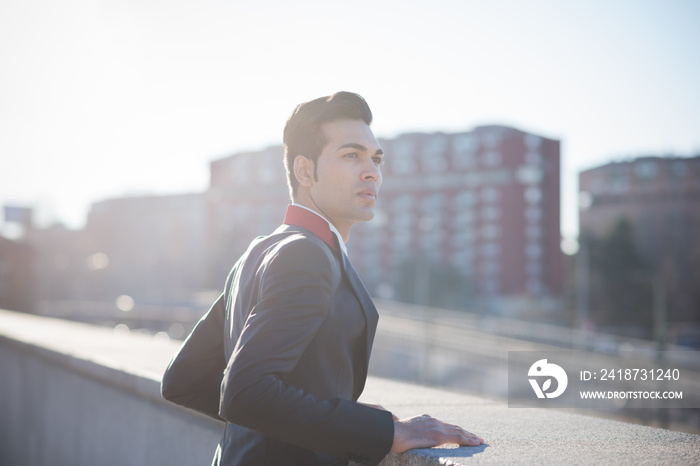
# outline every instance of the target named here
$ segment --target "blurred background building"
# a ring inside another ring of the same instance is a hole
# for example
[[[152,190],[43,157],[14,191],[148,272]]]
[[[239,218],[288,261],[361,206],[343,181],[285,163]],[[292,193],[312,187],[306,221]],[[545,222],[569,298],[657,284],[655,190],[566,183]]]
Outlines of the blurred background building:
[[[106,200],[93,205],[89,213],[85,233],[91,247],[86,258],[88,267],[94,274],[100,274],[98,291],[93,290],[94,298],[128,295],[140,302],[175,305],[187,304],[197,292],[207,287],[207,258],[203,253],[207,248],[207,212],[204,194],[197,193],[162,196],[148,196]]]
[[[207,192],[209,248],[208,253],[210,269],[210,285],[217,288],[223,287],[225,278],[234,263],[256,236],[270,234],[283,220],[289,200],[289,195],[283,163],[283,149],[281,145],[269,147],[263,150],[234,154],[228,157],[210,162],[210,186]]]
[[[589,255],[590,309],[593,324],[601,328],[647,338],[651,337],[655,317],[671,323],[668,336],[674,341],[700,341],[700,218],[700,157],[648,156],[626,161],[610,163],[581,172],[579,179],[582,203],[580,224],[583,252]]]
[[[26,238],[33,230],[33,211],[30,207],[13,205],[6,205],[3,210],[5,222],[12,224],[17,230],[23,232],[25,240],[13,240],[0,236],[0,308],[21,310],[31,312],[35,310],[37,293],[36,261],[37,257],[35,247]]]
[[[7,239],[0,236],[0,308],[9,309],[17,309],[27,311],[33,311],[35,307],[34,299],[36,295],[36,284],[34,264],[35,256],[34,251],[29,244]]]

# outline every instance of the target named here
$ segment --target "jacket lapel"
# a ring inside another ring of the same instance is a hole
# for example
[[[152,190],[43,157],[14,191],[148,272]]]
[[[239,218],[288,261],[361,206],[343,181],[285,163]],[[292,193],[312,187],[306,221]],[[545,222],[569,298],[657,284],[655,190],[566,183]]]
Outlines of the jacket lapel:
[[[366,333],[365,352],[364,356],[361,360],[363,364],[362,368],[363,372],[363,376],[357,381],[362,383],[357,389],[357,396],[363,390],[368,367],[368,363],[379,317],[377,310],[369,294],[351,263],[345,254],[341,252],[342,262],[342,267],[346,275],[361,306],[366,322]]]

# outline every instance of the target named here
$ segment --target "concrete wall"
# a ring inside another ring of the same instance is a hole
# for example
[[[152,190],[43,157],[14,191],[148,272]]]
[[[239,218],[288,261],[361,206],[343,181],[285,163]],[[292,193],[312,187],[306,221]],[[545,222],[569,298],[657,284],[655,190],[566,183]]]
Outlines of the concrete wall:
[[[159,378],[179,343],[143,334],[125,334],[100,327],[0,310],[0,466],[106,466],[209,465],[222,428],[221,423],[163,401],[159,393]],[[427,412],[448,422],[461,425],[486,439],[487,443],[479,447],[447,446],[388,455],[381,466],[459,464],[638,464],[700,464],[700,436],[541,409],[513,408],[492,400],[371,377],[361,401],[380,404],[402,418]]]
[[[0,465],[48,466],[109,465],[210,465],[223,424],[166,402],[160,396],[158,379],[106,358],[100,361],[99,346],[90,354],[70,353],[7,338],[6,334],[0,338],[0,391],[2,398],[0,405]],[[53,337],[70,341],[81,333],[57,331]],[[103,343],[126,342],[134,338],[112,338],[104,334]],[[163,349],[161,344],[154,344],[155,348]],[[173,349],[177,345],[164,345]],[[151,356],[144,353],[144,360]]]

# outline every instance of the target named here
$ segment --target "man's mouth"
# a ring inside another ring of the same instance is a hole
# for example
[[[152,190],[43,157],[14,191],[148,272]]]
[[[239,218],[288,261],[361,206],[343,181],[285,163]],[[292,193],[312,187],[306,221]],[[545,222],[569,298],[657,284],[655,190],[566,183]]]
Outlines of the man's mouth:
[[[378,196],[377,195],[377,191],[371,190],[366,190],[358,193],[358,195],[366,199],[371,200],[376,200]]]

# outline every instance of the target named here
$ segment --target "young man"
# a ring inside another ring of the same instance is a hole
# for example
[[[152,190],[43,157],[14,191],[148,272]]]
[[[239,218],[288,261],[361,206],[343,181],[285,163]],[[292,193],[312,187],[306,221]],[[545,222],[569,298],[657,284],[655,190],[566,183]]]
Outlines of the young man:
[[[214,465],[339,465],[352,461],[375,465],[389,452],[446,444],[479,445],[484,441],[473,434],[425,415],[400,421],[382,408],[356,403],[365,385],[368,362],[378,318],[376,308],[346,255],[345,246],[354,223],[372,220],[382,179],[380,169],[384,155],[370,128],[372,113],[363,98],[355,94],[342,92],[299,105],[290,117],[284,130],[285,164],[292,201],[282,226],[269,236],[256,239],[231,270],[223,294],[189,336],[164,375],[162,390],[165,398],[227,422],[214,459]]]

